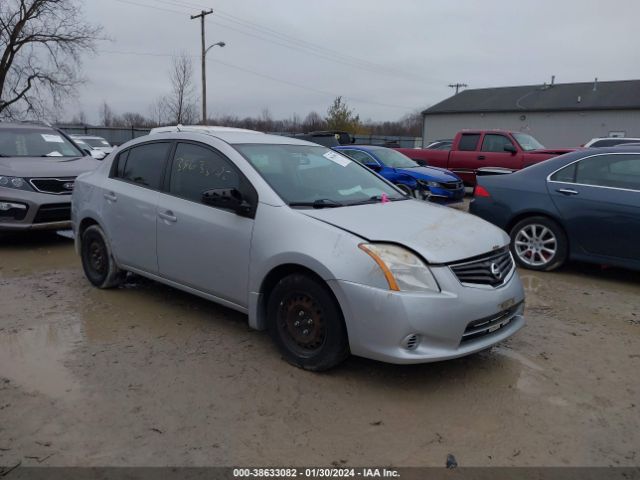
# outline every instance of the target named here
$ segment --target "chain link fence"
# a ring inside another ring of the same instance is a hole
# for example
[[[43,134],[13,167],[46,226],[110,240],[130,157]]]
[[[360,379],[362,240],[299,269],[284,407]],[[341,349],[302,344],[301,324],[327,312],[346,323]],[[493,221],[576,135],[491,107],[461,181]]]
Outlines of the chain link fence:
[[[79,126],[59,126],[60,129],[71,135],[92,135],[99,136],[106,139],[112,145],[120,145],[128,141],[149,134],[150,128],[134,128],[111,127]],[[352,135],[355,144],[364,145],[375,145],[410,148],[420,148],[422,145],[422,137],[415,137],[384,135],[359,135]],[[284,135],[278,131],[277,135]]]

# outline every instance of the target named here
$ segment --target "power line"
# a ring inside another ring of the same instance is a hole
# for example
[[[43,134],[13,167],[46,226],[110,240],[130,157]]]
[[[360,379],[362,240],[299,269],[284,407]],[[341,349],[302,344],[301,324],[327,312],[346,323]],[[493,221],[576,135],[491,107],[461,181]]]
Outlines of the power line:
[[[214,62],[225,66],[234,69],[276,82],[282,83],[291,86],[313,92],[314,93],[332,98],[339,96],[338,94],[318,89],[294,82],[275,77],[227,62],[216,59],[207,58],[207,62]],[[366,100],[356,97],[342,95],[344,99],[357,103],[366,104],[408,111],[412,111],[416,108],[389,104]],[[146,52],[118,51],[112,50],[100,50],[100,53],[124,55],[144,56],[165,57],[173,57],[174,55],[168,53]],[[197,58],[197,55],[189,55],[193,58]]]
[[[242,27],[258,32],[258,34],[245,31],[238,28],[218,22],[208,21],[224,28],[286,48],[315,56],[322,59],[354,68],[358,68],[372,73],[390,75],[404,80],[411,79],[425,84],[425,80],[411,73],[404,72],[379,65],[348,55],[327,48],[274,30],[221,11],[216,10],[216,14],[223,20],[234,22]],[[174,13],[183,14],[179,11],[153,5],[144,4],[130,0],[115,0],[124,3]],[[173,5],[181,8],[194,7],[198,4],[171,0],[155,0],[166,5]]]

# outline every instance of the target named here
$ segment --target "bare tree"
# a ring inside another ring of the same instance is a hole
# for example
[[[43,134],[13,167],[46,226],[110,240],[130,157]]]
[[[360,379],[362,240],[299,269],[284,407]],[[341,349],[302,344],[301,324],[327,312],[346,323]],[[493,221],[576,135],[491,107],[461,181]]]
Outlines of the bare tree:
[[[74,93],[76,86],[82,81],[79,70],[81,54],[92,51],[101,29],[87,23],[76,0],[0,0],[0,117],[9,118],[21,118],[27,116],[41,117],[47,114],[51,106],[58,107],[62,99]]]
[[[186,124],[195,123],[197,120],[198,111],[196,103],[197,99],[195,92],[194,76],[192,59],[188,55],[183,53],[173,58],[172,67],[170,72],[171,88],[171,92],[168,96],[164,97],[164,107],[166,110],[168,120],[177,124]]]
[[[113,126],[114,120],[114,114],[107,102],[103,100],[103,103],[100,108],[100,119],[102,126],[109,127]]]
[[[302,127],[303,131],[308,132],[320,130],[326,128],[326,123],[322,117],[317,112],[313,111],[307,115],[302,123]]]
[[[125,112],[120,116],[120,120],[121,126],[129,128],[142,127],[146,126],[149,122],[144,116],[138,113],[134,112]]]

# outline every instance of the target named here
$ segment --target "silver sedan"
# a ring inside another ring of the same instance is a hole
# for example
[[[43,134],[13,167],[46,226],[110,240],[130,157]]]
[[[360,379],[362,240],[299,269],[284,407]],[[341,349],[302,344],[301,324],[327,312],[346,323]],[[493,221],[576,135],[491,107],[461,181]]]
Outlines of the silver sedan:
[[[296,139],[230,129],[179,127],[128,142],[106,159],[96,171],[79,176],[73,194],[72,215],[77,247],[88,280],[98,288],[116,287],[127,270],[247,313],[250,327],[268,330],[284,357],[294,365],[311,370],[323,370],[335,366],[351,354],[394,363],[419,363],[455,358],[483,350],[512,335],[523,326],[524,293],[508,248],[510,238],[501,230],[474,216],[410,198],[375,173],[328,148]]]

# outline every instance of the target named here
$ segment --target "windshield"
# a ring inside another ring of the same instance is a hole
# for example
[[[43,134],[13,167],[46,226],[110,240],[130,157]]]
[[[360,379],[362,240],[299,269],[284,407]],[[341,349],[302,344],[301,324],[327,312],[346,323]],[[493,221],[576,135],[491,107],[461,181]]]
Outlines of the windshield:
[[[372,150],[382,163],[386,166],[394,168],[410,168],[417,167],[418,164],[406,156],[399,152],[395,150],[384,148],[380,148]]]
[[[348,158],[336,152],[321,146],[253,144],[233,145],[254,167],[284,201],[293,206],[303,206],[319,208],[381,201],[384,194],[391,201],[407,198],[385,181],[371,171]]]
[[[514,133],[513,135],[518,142],[521,147],[523,151],[529,151],[546,148],[536,139],[532,136],[527,134],[519,133]]]
[[[90,145],[92,147],[100,147],[104,148],[106,147],[110,147],[110,145],[105,139],[97,138],[83,138],[82,140],[86,143]]]
[[[83,156],[84,154],[56,130],[25,128],[4,128],[0,129],[0,156],[5,157],[32,157],[53,156],[58,157]]]

